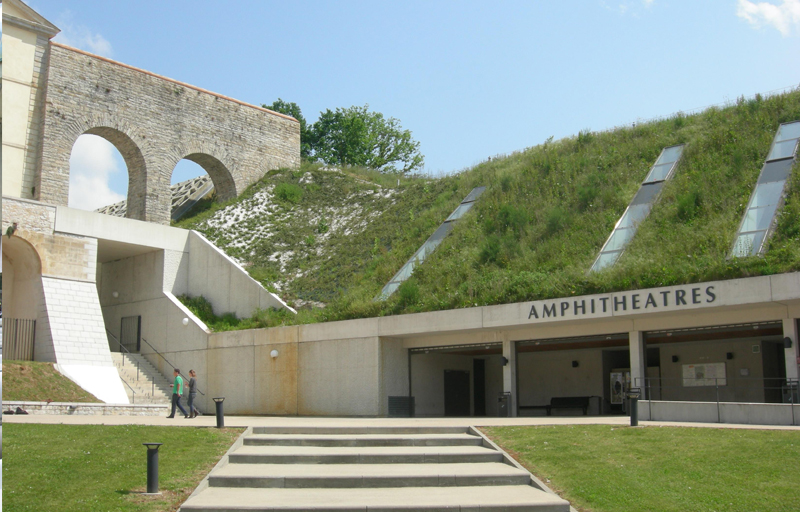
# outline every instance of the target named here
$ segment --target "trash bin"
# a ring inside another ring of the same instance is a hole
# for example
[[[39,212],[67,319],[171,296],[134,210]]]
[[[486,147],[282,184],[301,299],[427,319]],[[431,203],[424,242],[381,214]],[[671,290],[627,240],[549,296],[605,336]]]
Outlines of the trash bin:
[[[499,394],[498,401],[498,417],[510,417],[510,408],[511,396],[510,392],[503,392]]]
[[[630,426],[638,426],[638,400],[641,395],[641,388],[630,388],[627,393],[627,397],[629,401],[630,405]]]

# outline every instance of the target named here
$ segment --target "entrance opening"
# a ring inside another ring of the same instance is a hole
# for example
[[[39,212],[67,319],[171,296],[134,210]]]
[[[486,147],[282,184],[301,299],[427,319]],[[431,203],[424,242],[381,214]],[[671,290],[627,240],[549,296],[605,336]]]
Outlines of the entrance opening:
[[[480,344],[410,349],[409,353],[410,385],[411,393],[415,398],[416,416],[499,416],[499,406],[497,398],[503,391],[502,365],[502,343]]]
[[[37,356],[36,345],[36,320],[44,300],[42,284],[42,273],[41,260],[35,248],[19,236],[13,236],[2,241],[2,258],[3,318],[3,349],[8,359],[33,360]]]
[[[787,391],[785,353],[783,346],[783,330],[781,321],[755,323],[650,332],[644,334],[648,349],[656,348],[660,350],[661,371],[659,377],[647,375],[646,386],[654,390],[659,388],[661,400],[668,401],[734,402],[753,403],[778,403],[788,401],[791,397]],[[653,391],[653,399],[658,400],[658,395]]]
[[[611,408],[612,390],[609,383],[612,369],[630,367],[628,351],[629,344],[627,332],[605,335],[521,341],[516,343],[518,407],[519,416],[566,415],[601,414],[622,411],[622,407]]]

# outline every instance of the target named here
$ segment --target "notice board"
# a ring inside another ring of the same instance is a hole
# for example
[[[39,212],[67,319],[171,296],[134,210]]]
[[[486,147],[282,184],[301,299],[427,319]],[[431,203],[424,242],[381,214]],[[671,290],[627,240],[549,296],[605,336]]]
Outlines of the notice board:
[[[712,386],[719,385],[726,386],[726,365],[723,361],[719,363],[693,364],[688,364],[682,365],[683,387]]]

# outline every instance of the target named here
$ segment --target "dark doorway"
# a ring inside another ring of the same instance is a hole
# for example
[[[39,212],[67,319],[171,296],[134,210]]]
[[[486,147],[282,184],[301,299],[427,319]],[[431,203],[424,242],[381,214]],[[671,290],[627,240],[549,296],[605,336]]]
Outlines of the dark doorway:
[[[140,351],[141,334],[141,316],[131,316],[129,317],[123,317],[121,320],[120,343],[127,351],[137,353]],[[124,351],[120,349],[119,351]]]
[[[486,416],[485,385],[485,359],[473,359],[473,378],[474,412],[474,416]]]
[[[445,416],[470,416],[470,380],[468,371],[444,370]]]
[[[774,342],[762,341],[762,361],[764,380],[764,395],[765,403],[779,403],[783,402],[783,398],[782,387],[784,386],[786,377],[785,352],[783,342]]]

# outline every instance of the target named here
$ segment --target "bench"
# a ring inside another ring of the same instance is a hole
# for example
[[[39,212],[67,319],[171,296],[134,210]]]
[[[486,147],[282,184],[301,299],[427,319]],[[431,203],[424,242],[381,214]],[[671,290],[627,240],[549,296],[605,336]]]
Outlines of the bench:
[[[530,409],[545,409],[548,416],[552,414],[552,409],[582,409],[584,415],[588,415],[588,410],[591,397],[587,396],[582,396],[578,397],[552,397],[548,405],[519,406],[519,410]]]

